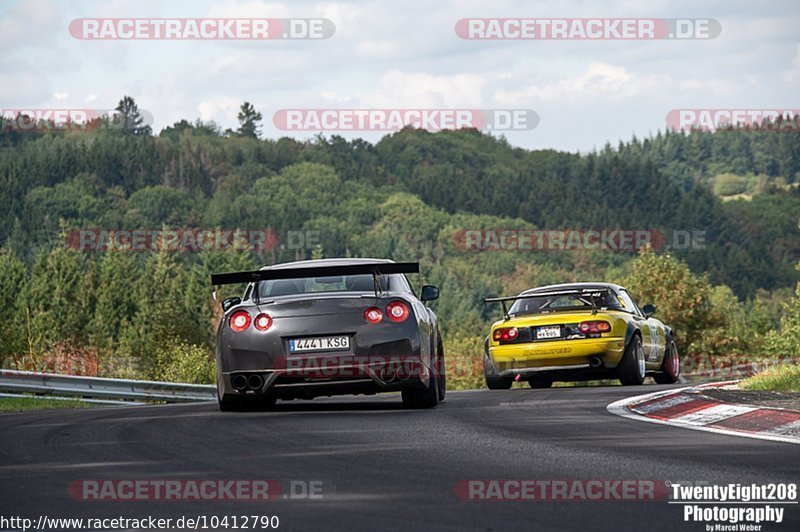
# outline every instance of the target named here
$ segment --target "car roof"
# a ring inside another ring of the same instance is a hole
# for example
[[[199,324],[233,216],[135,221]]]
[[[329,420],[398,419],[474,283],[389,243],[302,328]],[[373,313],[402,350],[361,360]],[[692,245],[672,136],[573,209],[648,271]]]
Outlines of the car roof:
[[[331,258],[329,259],[318,259],[295,261],[283,263],[262,267],[261,270],[283,269],[313,267],[342,266],[381,263],[393,263],[394,261],[388,259],[366,258]]]
[[[548,285],[533,288],[523,291],[520,295],[525,295],[538,292],[546,292],[576,289],[607,288],[617,292],[625,289],[619,285],[613,283],[601,282],[579,282],[577,283],[568,283]]]

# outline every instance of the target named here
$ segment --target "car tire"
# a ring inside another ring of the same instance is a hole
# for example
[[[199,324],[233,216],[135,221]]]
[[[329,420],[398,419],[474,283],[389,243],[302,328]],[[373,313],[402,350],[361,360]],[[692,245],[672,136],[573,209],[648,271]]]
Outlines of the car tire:
[[[262,396],[250,396],[246,397],[232,396],[226,396],[218,400],[220,411],[227,412],[260,411],[269,411],[273,410],[276,403],[275,397],[271,394],[267,394]]]
[[[404,388],[401,392],[403,406],[408,409],[426,409],[436,407],[439,403],[439,390],[438,377],[433,371],[427,388],[415,387]]]
[[[438,343],[438,364],[437,368],[438,372],[438,379],[439,401],[440,403],[445,400],[447,383],[446,374],[445,358],[443,344],[440,336],[439,338]]]
[[[486,385],[489,390],[507,390],[512,387],[513,381],[511,378],[501,377],[496,374],[494,369],[488,359],[488,336],[484,342],[484,357],[483,361],[484,373],[484,377]]]
[[[673,338],[669,338],[667,345],[667,350],[661,365],[660,372],[653,375],[655,382],[659,384],[672,384],[677,383],[680,377],[680,360],[676,344]]]
[[[276,397],[271,391],[264,394],[257,396],[252,399],[252,405],[255,410],[262,411],[269,411],[273,410],[276,404]]]
[[[240,397],[235,397],[225,396],[223,397],[218,397],[218,402],[219,410],[223,412],[236,412],[245,410],[245,406],[243,402]]]
[[[643,383],[646,371],[645,364],[644,352],[641,339],[638,334],[634,334],[626,347],[622,358],[617,368],[617,375],[622,385],[640,385]]]
[[[220,382],[221,376],[218,371],[217,378],[217,397],[219,409],[220,411],[225,412],[240,411],[244,409],[244,405],[240,397],[225,395],[222,392],[222,387]]]
[[[485,376],[486,387],[490,390],[507,390],[511,388],[513,383],[513,380],[509,378],[499,377]]]
[[[552,387],[553,383],[553,380],[547,377],[531,377],[528,381],[530,387],[534,389],[543,389]]]

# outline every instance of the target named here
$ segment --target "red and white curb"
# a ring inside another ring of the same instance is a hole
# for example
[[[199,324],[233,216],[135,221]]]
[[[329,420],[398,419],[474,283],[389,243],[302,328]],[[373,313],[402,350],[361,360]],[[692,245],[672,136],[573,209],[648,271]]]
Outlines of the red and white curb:
[[[724,402],[702,394],[704,389],[732,384],[736,381],[694,386],[642,395],[623,399],[608,405],[607,409],[610,413],[631,419],[716,433],[789,443],[800,444],[800,411]]]

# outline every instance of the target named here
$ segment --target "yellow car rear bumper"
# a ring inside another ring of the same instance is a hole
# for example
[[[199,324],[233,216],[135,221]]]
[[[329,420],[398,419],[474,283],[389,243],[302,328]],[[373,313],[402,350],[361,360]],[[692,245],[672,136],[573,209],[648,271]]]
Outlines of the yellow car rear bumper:
[[[602,360],[604,368],[615,368],[623,356],[625,345],[624,338],[618,337],[594,338],[500,345],[496,344],[489,346],[489,355],[499,375],[555,370],[568,370],[586,368],[590,367],[590,358],[597,357]]]

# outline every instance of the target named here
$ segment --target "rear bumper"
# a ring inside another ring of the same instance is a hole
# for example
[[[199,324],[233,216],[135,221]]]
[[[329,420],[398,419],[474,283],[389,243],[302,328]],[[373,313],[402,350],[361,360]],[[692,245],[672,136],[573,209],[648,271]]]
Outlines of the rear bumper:
[[[256,396],[272,393],[278,398],[288,399],[350,394],[371,394],[396,391],[411,387],[427,388],[430,384],[431,368],[420,356],[377,356],[365,357],[350,355],[340,355],[335,357],[294,357],[278,362],[277,367],[232,370],[221,372],[218,386],[220,395]],[[234,386],[234,379],[238,376],[248,376],[259,375],[264,383],[258,388]]]
[[[624,337],[610,337],[606,338],[594,338],[489,346],[489,361],[493,366],[496,375],[508,377],[519,375],[526,377],[544,373],[559,372],[568,373],[585,371],[606,370],[616,368],[623,355],[625,347]],[[601,368],[592,368],[590,362],[595,356],[603,362]]]

